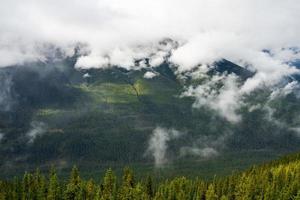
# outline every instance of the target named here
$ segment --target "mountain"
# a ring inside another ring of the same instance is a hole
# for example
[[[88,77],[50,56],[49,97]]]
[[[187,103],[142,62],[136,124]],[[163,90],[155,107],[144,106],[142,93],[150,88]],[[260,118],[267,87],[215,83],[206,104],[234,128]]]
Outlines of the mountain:
[[[1,176],[9,177],[18,173],[39,167],[44,171],[54,164],[58,169],[67,170],[75,164],[85,171],[86,175],[103,170],[110,166],[120,169],[125,165],[130,165],[141,171],[151,171],[156,168],[162,168],[162,175],[170,176],[174,173],[207,176],[220,173],[224,174],[247,167],[252,164],[271,159],[288,152],[299,150],[299,139],[296,132],[299,121],[300,106],[297,95],[293,93],[272,100],[268,98],[273,91],[268,88],[261,88],[244,97],[245,104],[238,109],[237,113],[242,116],[242,120],[236,123],[232,123],[213,108],[203,106],[195,108],[196,97],[182,95],[191,84],[200,87],[214,76],[220,74],[233,74],[241,83],[254,76],[255,73],[224,59],[212,65],[204,78],[192,79],[188,73],[183,79],[176,72],[176,66],[166,62],[154,68],[149,67],[136,70],[128,70],[118,66],[102,69],[77,70],[74,66],[76,62],[76,56],[45,62],[28,63],[21,66],[13,66],[0,69],[1,84],[0,89],[0,164]],[[213,86],[222,91],[223,83],[218,82]],[[267,108],[273,108],[272,116],[273,120],[269,120],[270,112]],[[151,74],[151,78],[146,78],[146,73]],[[253,109],[258,104],[261,108]]]

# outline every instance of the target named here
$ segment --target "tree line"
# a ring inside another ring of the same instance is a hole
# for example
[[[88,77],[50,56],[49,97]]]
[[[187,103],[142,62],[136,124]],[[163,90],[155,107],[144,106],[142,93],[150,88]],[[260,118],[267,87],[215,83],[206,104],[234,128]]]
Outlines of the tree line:
[[[44,175],[38,170],[32,173],[26,172],[22,178],[15,178],[12,180],[4,180],[0,181],[0,200],[79,200],[83,199],[92,200],[173,200],[253,200],[257,199],[262,200],[300,200],[300,154],[294,154],[258,167],[254,166],[246,171],[223,178],[215,178],[211,181],[205,181],[198,178],[194,179],[189,179],[185,177],[179,177],[169,180],[154,183],[153,177],[149,176],[142,180],[135,180],[134,173],[130,168],[125,168],[120,181],[111,169],[108,169],[100,182],[96,182],[94,179],[86,180],[81,179],[78,168],[74,166],[67,181],[60,180],[54,168],[52,168],[48,175]]]

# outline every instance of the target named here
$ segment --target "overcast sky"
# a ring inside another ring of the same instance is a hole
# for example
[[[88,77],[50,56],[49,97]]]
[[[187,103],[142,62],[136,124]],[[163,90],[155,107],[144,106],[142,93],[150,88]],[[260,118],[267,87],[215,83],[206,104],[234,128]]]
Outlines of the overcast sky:
[[[91,51],[89,57],[84,58],[79,62],[80,67],[102,67],[109,62],[130,66],[133,58],[153,53],[158,40],[168,37],[180,41],[182,45],[174,54],[171,60],[176,63],[181,65],[183,70],[191,67],[201,62],[209,62],[222,57],[235,61],[244,60],[249,60],[259,65],[254,59],[257,53],[264,49],[271,49],[280,53],[282,47],[300,47],[300,5],[299,0],[83,0],[0,0],[1,4],[0,11],[0,52],[1,56],[0,65],[4,66],[43,58],[42,43],[52,43],[69,51],[76,42],[82,42],[88,44]],[[285,58],[300,57],[289,52],[284,52]],[[106,59],[108,54],[110,59]]]

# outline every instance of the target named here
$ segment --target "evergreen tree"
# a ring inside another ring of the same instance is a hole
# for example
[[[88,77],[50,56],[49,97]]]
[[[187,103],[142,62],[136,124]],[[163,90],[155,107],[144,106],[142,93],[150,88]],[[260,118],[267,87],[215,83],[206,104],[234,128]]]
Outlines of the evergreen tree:
[[[221,200],[229,200],[227,196],[223,195],[222,195],[220,199]]]
[[[153,196],[153,183],[152,179],[150,175],[148,175],[146,179],[146,184],[145,182],[146,188],[146,193],[151,199]]]
[[[274,162],[258,167],[254,167],[242,173],[225,178],[215,179],[212,183],[208,183],[199,179],[193,180],[182,177],[164,181],[158,184],[158,187],[154,189],[151,176],[148,176],[145,182],[135,181],[133,171],[125,167],[120,187],[116,183],[116,177],[111,169],[107,170],[103,180],[102,184],[98,185],[92,180],[87,181],[81,180],[78,169],[73,167],[68,183],[59,182],[55,170],[51,169],[48,183],[39,170],[32,174],[26,172],[21,180],[16,178],[6,181],[0,181],[0,200],[38,200],[42,199],[53,200],[69,199],[76,200],[82,199],[93,200],[154,200],[229,200],[252,200],[256,199],[271,200],[275,199],[286,200],[300,200],[300,155],[297,160],[285,159],[281,162]]]
[[[122,180],[122,185],[119,192],[118,197],[118,199],[122,200],[131,199],[133,198],[133,191],[134,183],[133,172],[127,167],[125,168],[124,168]]]
[[[91,200],[95,199],[96,197],[96,191],[97,193],[94,181],[91,179],[86,183],[86,199]]]
[[[78,200],[82,199],[81,196],[81,180],[79,174],[79,172],[76,166],[74,166],[71,173],[69,182],[68,183],[66,187],[66,191],[64,193],[64,199],[69,200]]]
[[[33,186],[33,181],[32,174],[31,174],[27,172],[26,171],[23,177],[22,188],[22,200],[29,200],[34,199]]]
[[[214,184],[210,184],[206,193],[206,200],[217,200],[218,198],[217,194],[215,193],[215,189],[213,185]]]
[[[293,197],[293,200],[300,200],[300,189],[299,189],[296,196]]]
[[[116,177],[113,172],[112,169],[108,169],[106,172],[105,177],[104,175],[103,185],[102,198],[105,200],[112,200],[116,198]]]
[[[61,196],[59,183],[58,178],[56,172],[54,168],[53,167],[50,171],[50,178],[48,187],[47,200],[57,200],[61,199]]]
[[[46,181],[44,176],[42,175],[41,174],[39,169],[37,169],[34,175],[34,192],[35,194],[34,199],[39,200],[44,200],[46,197]]]

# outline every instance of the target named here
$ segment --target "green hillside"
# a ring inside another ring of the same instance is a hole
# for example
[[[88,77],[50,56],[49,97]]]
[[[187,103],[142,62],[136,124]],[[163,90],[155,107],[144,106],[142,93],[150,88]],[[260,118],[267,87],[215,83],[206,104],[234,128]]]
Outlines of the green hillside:
[[[158,170],[160,177],[174,177],[175,175],[198,176],[209,178],[216,174],[221,175],[244,169],[253,164],[276,158],[281,155],[300,149],[299,138],[290,127],[297,127],[300,123],[298,116],[300,112],[300,105],[296,95],[292,93],[287,96],[268,101],[272,91],[268,88],[262,88],[244,97],[245,104],[237,111],[243,117],[239,123],[232,123],[220,115],[216,110],[206,107],[197,108],[193,106],[196,99],[192,97],[185,97],[181,95],[190,85],[201,86],[209,77],[219,73],[234,73],[240,82],[245,81],[252,73],[228,61],[221,62],[215,70],[208,73],[205,77],[193,78],[177,74],[171,64],[165,63],[155,68],[135,70],[126,70],[116,67],[105,69],[75,70],[74,65],[76,58],[71,57],[58,62],[48,63],[37,63],[0,69],[12,82],[9,95],[14,101],[9,101],[11,105],[9,110],[0,110],[0,132],[2,136],[0,143],[0,177],[10,177],[38,167],[43,171],[47,171],[53,164],[64,177],[75,163],[80,169],[85,177],[91,177],[95,174],[104,172],[108,167],[113,167],[117,171],[121,171],[125,165],[130,165],[139,175],[145,172],[154,173]],[[157,127],[167,131],[177,130],[181,136],[168,139],[165,143],[167,147],[164,157],[166,161],[163,167],[156,167],[154,156],[149,153],[150,142]],[[273,115],[276,120],[268,120],[268,110],[262,108],[249,112],[250,107],[267,105],[277,110]],[[150,71],[157,75],[150,79],[144,78],[144,74]],[[224,85],[217,83],[215,89],[220,89]],[[277,120],[285,123],[278,125]]]

